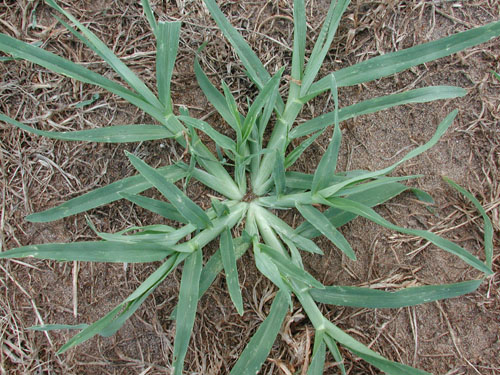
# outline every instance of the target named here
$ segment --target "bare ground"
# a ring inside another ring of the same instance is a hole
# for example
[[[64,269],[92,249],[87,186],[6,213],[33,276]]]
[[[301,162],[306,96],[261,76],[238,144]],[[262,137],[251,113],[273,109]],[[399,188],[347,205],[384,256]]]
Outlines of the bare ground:
[[[429,229],[453,240],[481,257],[483,224],[473,207],[444,184],[440,176],[447,175],[473,193],[485,207],[495,227],[493,275],[473,294],[446,301],[396,310],[370,310],[323,306],[325,312],[336,324],[386,357],[438,374],[500,374],[500,314],[498,245],[500,189],[498,174],[500,166],[500,84],[489,71],[500,71],[498,40],[383,80],[340,90],[342,107],[367,98],[427,85],[450,84],[467,88],[469,95],[458,100],[407,106],[343,122],[342,169],[375,169],[391,164],[407,150],[428,139],[441,119],[455,107],[461,114],[435,148],[397,170],[396,174],[425,174],[426,178],[410,182],[433,195],[437,203],[433,214],[406,193],[380,208],[379,212],[397,224]],[[7,374],[161,374],[169,370],[175,326],[169,317],[175,303],[181,273],[172,274],[113,338],[96,338],[58,357],[54,353],[72,334],[65,332],[43,334],[25,329],[40,323],[88,323],[97,320],[123,299],[156,268],[156,264],[134,265],[94,264],[23,260],[0,262],[0,286],[1,372]],[[184,151],[169,141],[119,146],[52,141],[0,124],[1,197],[0,248],[7,249],[27,244],[94,239],[83,214],[47,224],[26,223],[24,216],[56,205],[68,199],[134,173],[122,151],[133,151],[153,165],[173,163]],[[414,0],[405,2],[387,1],[353,1],[344,17],[322,73],[383,53],[397,50],[499,19],[500,5],[493,0],[455,2]],[[418,239],[396,234],[359,219],[341,228],[360,258],[355,262],[345,259],[326,242],[320,242],[326,257],[305,257],[310,272],[325,284],[364,285],[390,288],[474,279],[479,276],[458,260]],[[36,127],[52,130],[85,129],[116,124],[148,123],[149,118],[103,90],[52,74],[44,69],[22,61],[4,61],[0,66],[0,111]],[[200,303],[186,366],[187,374],[226,374],[268,311],[274,288],[257,274],[251,255],[245,255],[239,264],[246,315],[239,317],[231,304],[223,277],[219,277]],[[256,94],[232,51],[198,0],[169,2],[152,1],[157,15],[183,21],[180,51],[173,84],[174,102],[209,120],[230,135],[198,90],[192,68],[194,53],[203,41],[209,41],[203,55],[203,66],[216,84],[223,77],[238,97]],[[95,32],[150,85],[154,87],[154,42],[138,2],[102,0],[93,2],[70,0],[61,3]],[[272,72],[290,61],[292,1],[218,2]],[[29,42],[40,42],[47,49],[113,77],[104,64],[63,29],[40,0],[0,1],[0,31]],[[262,374],[297,374],[311,355],[313,329],[297,304],[281,331]],[[160,218],[123,201],[87,213],[100,231],[116,231],[129,226],[161,222]],[[311,46],[330,1],[310,0],[307,7]],[[327,145],[328,134],[317,140],[296,168],[311,173]],[[343,350],[349,374],[370,374],[379,372]],[[326,97],[314,101],[300,114],[303,120],[332,108]],[[195,183],[188,192],[202,205],[208,193]],[[99,93],[99,99],[81,109],[75,106]],[[338,374],[332,357],[324,374]],[[283,217],[294,224],[293,212]],[[206,249],[207,256],[215,250],[215,243]]]

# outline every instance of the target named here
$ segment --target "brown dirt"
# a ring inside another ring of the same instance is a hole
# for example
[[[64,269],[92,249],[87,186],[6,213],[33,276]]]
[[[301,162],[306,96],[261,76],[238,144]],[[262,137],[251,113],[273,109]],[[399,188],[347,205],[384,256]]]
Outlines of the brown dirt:
[[[410,183],[431,193],[437,202],[433,214],[406,193],[377,210],[399,225],[430,229],[451,239],[480,256],[482,245],[482,221],[472,206],[443,183],[440,176],[447,175],[473,193],[487,210],[495,226],[494,271],[498,273],[484,282],[477,292],[463,297],[409,308],[373,310],[323,306],[324,311],[337,325],[385,356],[438,375],[500,374],[500,315],[498,242],[500,191],[498,173],[500,166],[500,85],[489,72],[500,69],[498,40],[385,79],[341,90],[340,101],[342,107],[367,98],[427,85],[448,84],[465,87],[470,94],[458,100],[402,107],[345,122],[340,169],[376,169],[393,163],[406,149],[428,139],[441,119],[455,107],[461,114],[435,148],[398,169],[395,174],[426,174],[425,178]],[[174,323],[168,318],[175,304],[181,273],[177,271],[167,279],[113,338],[95,338],[59,357],[54,353],[72,334],[67,332],[42,333],[25,330],[29,326],[42,323],[72,324],[95,321],[115,306],[155,269],[156,264],[134,265],[56,263],[51,261],[25,260],[0,263],[1,374],[159,374],[168,372],[173,345]],[[0,250],[34,243],[75,241],[94,238],[82,214],[45,225],[25,222],[24,216],[56,205],[72,197],[134,173],[122,151],[131,150],[155,166],[174,162],[184,151],[169,141],[115,146],[52,141],[0,124],[1,202]],[[500,12],[497,1],[445,2],[414,0],[399,3],[394,1],[353,1],[342,22],[322,73],[383,53],[397,50],[496,20]],[[325,284],[372,285],[388,288],[465,280],[479,276],[456,259],[418,239],[394,233],[359,219],[341,228],[360,258],[356,263],[344,258],[325,241],[320,241],[326,257],[305,256],[309,270]],[[147,123],[151,119],[101,89],[66,79],[24,61],[0,63],[0,112],[43,129],[82,129],[116,124]],[[200,304],[186,365],[186,374],[226,374],[268,311],[274,288],[256,272],[250,255],[245,255],[239,264],[246,314],[239,318],[231,304],[222,276],[218,278]],[[157,14],[184,22],[173,87],[174,103],[188,106],[193,113],[204,117],[212,110],[197,87],[192,68],[194,53],[203,40],[210,42],[203,54],[203,66],[217,84],[223,76],[238,97],[255,94],[234,54],[199,1],[153,2]],[[138,1],[60,1],[88,26],[154,88],[154,42]],[[222,8],[273,72],[291,59],[291,1],[258,1],[250,2],[222,2]],[[4,1],[0,1],[0,31],[29,42],[41,41],[46,48],[113,78],[103,63],[64,31],[41,1]],[[297,304],[266,362],[262,374],[286,374],[301,370],[314,332]],[[161,222],[159,218],[123,201],[87,213],[100,231],[116,231],[129,226]],[[328,134],[319,139],[296,165],[299,170],[310,173],[327,145]],[[307,7],[312,42],[330,1],[312,0]],[[343,350],[349,374],[371,374],[380,372]],[[314,100],[300,115],[305,120],[333,107],[326,97]],[[195,182],[189,194],[202,203],[207,193]],[[96,93],[101,97],[92,105],[79,109],[73,106]],[[332,358],[325,374],[338,374]],[[214,114],[209,119],[220,126],[221,122]],[[206,249],[207,255],[215,251],[215,243]],[[285,219],[294,222],[293,214],[286,214]]]

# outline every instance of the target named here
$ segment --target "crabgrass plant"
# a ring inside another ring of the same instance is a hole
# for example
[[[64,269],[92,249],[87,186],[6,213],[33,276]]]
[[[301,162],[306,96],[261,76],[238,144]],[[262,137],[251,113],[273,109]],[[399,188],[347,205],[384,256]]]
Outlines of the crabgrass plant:
[[[239,315],[244,313],[236,261],[251,248],[257,269],[278,288],[268,314],[231,370],[233,374],[256,374],[267,357],[288,311],[293,307],[292,294],[299,301],[315,330],[314,346],[307,374],[322,374],[327,350],[331,352],[342,374],[346,372],[339,349],[340,345],[388,374],[422,374],[426,372],[388,360],[344,332],[322,314],[317,303],[370,308],[398,308],[461,295],[476,290],[483,279],[443,285],[428,285],[401,289],[394,292],[347,286],[325,286],[306,271],[301,258],[301,251],[322,255],[322,250],[311,240],[321,234],[350,259],[356,259],[356,253],[337,228],[359,216],[397,232],[418,236],[455,256],[487,276],[492,274],[492,226],[483,208],[472,195],[451,181],[445,180],[473,203],[484,219],[484,261],[457,245],[428,231],[401,227],[383,218],[372,208],[410,189],[400,182],[419,176],[391,177],[390,173],[402,163],[424,152],[437,143],[457,115],[455,110],[444,118],[428,142],[412,150],[396,163],[380,170],[336,171],[342,134],[339,122],[358,116],[409,103],[420,103],[463,96],[467,92],[459,87],[431,86],[376,98],[340,108],[338,102],[338,88],[375,80],[487,41],[500,34],[500,21],[418,46],[372,58],[316,79],[349,0],[332,1],[314,46],[306,61],[306,25],[304,0],[293,0],[294,38],[289,80],[283,80],[283,68],[271,75],[243,38],[228,21],[214,0],[205,0],[205,4],[217,24],[234,48],[258,92],[245,114],[241,112],[228,86],[223,81],[221,92],[212,84],[197,59],[194,66],[197,82],[210,102],[236,135],[235,140],[223,135],[206,122],[190,116],[186,109],[175,114],[170,89],[179,41],[181,22],[158,22],[147,0],[141,2],[156,40],[156,93],[149,88],[86,27],[53,0],[45,1],[63,17],[57,19],[70,32],[102,58],[121,78],[125,84],[112,80],[36,46],[0,34],[0,50],[16,59],[24,59],[76,80],[99,86],[121,97],[151,116],[158,124],[121,125],[89,130],[64,132],[41,131],[0,113],[0,120],[31,133],[62,140],[119,143],[171,138],[189,151],[190,160],[155,169],[131,153],[125,154],[139,174],[95,190],[50,209],[26,217],[30,222],[48,222],[86,211],[123,198],[177,223],[177,227],[158,225],[135,227],[116,233],[95,232],[102,240],[76,243],[30,245],[2,252],[0,258],[32,257],[62,261],[119,262],[162,262],[136,290],[104,317],[90,325],[54,325],[35,327],[40,330],[73,328],[79,330],[58,352],[64,352],[96,335],[109,336],[115,333],[165,278],[182,263],[182,278],[175,312],[176,330],[172,361],[172,374],[181,374],[193,327],[198,301],[221,271],[225,272],[229,294]],[[330,143],[313,174],[288,171],[304,151],[329,127],[334,127]],[[195,179],[221,195],[224,199],[212,199],[210,208],[204,211],[175,184],[182,179]],[[334,110],[295,126],[297,116],[308,101],[325,92],[333,97]],[[306,220],[294,229],[278,217],[277,211],[295,209]],[[204,247],[217,239],[220,248],[204,265],[202,260]],[[160,191],[167,201],[152,199],[139,194],[152,186]],[[204,133],[214,141],[218,152],[214,155],[199,138],[198,132]],[[429,200],[427,193],[413,189],[418,199]],[[279,94],[284,84],[289,85],[286,100]],[[299,146],[289,151],[293,139],[303,140]]]

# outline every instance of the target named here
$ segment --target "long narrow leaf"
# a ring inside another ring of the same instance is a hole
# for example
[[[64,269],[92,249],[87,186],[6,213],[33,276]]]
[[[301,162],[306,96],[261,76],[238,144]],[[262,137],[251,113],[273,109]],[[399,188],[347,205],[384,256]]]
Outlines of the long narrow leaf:
[[[178,311],[176,322],[176,330],[173,354],[174,358],[172,366],[172,374],[177,375],[182,375],[185,356],[187,352],[196,314],[198,299],[200,274],[202,269],[202,252],[200,248],[191,254],[185,261],[181,281],[179,294]]]
[[[314,300],[321,303],[343,306],[370,308],[397,308],[422,304],[439,300],[452,298],[473,292],[480,286],[482,280],[469,281],[451,284],[426,286],[415,287],[411,287],[392,292],[373,289],[364,287],[342,286],[327,286],[323,289],[311,289],[310,293]]]
[[[159,173],[140,159],[132,154],[126,152],[127,156],[133,165],[138,171],[146,179],[165,196],[184,217],[190,222],[199,228],[205,228],[210,226],[210,220],[204,211],[190,199],[178,188],[172,183],[168,181]]]
[[[437,100],[457,98],[466,95],[467,91],[461,88],[452,86],[431,86],[407,91],[402,93],[388,95],[366,100],[340,109],[339,112],[339,121],[341,122],[351,118],[366,114],[373,113],[397,106],[412,103],[424,103]],[[335,123],[335,112],[332,111],[305,122],[290,131],[290,140],[323,130]]]
[[[356,261],[356,256],[352,248],[348,242],[345,238],[330,222],[326,216],[322,212],[311,206],[296,204],[297,208],[304,218],[331,241],[335,245],[351,259]]]
[[[149,0],[141,0],[141,4],[144,10],[144,12],[152,30],[154,35],[157,36],[158,34],[158,25],[151,7]]]
[[[53,139],[72,141],[86,141],[91,142],[114,143],[139,142],[162,139],[171,137],[172,133],[162,126],[158,125],[119,125],[102,128],[77,131],[69,131],[61,132],[45,131],[34,128],[17,121],[0,113],[0,120],[15,126],[28,132]]]
[[[482,216],[484,223],[484,239],[485,257],[487,266],[491,268],[492,267],[493,251],[493,227],[491,221],[480,203],[472,194],[450,179],[445,177],[444,178],[445,182],[449,184],[453,188],[470,200]]]
[[[49,244],[29,245],[6,251],[0,253],[0,259],[31,257],[39,259],[46,259],[62,261],[78,261],[101,262],[136,263],[151,262],[162,260],[171,253],[171,250],[161,245],[149,243],[129,243],[105,241],[98,241],[94,242],[53,243]]]
[[[171,81],[179,43],[179,38],[181,23],[179,22],[159,22],[157,25],[157,46],[156,67],[157,83],[159,99],[164,108],[167,113],[172,113],[171,90]]]
[[[267,357],[278,334],[287,312],[287,301],[286,292],[279,291],[273,301],[269,314],[253,336],[231,371],[231,375],[255,375],[260,369]]]
[[[420,64],[435,60],[488,41],[500,35],[500,20],[486,25],[462,32],[437,40],[399,51],[379,56],[340,70],[336,72],[339,87],[354,85],[388,76]],[[313,96],[317,95],[329,89],[329,83],[328,78],[323,78],[311,86],[308,95]]]
[[[183,223],[187,223],[187,221],[172,204],[147,197],[139,195],[133,194],[123,193],[123,192],[119,194],[124,198],[137,205],[145,209],[155,213],[167,219]]]
[[[239,315],[243,315],[243,305],[237,270],[235,249],[229,228],[226,228],[222,233],[220,239],[220,252],[226,276],[226,280],[231,299]]]

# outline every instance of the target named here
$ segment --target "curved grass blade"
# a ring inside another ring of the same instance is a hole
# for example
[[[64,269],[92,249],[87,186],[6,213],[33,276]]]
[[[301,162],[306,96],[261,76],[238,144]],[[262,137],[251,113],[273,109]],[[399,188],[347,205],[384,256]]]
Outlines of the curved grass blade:
[[[356,256],[352,248],[349,243],[341,233],[332,225],[328,219],[323,213],[312,206],[297,204],[296,203],[296,207],[305,219],[324,235],[337,247],[343,252],[351,259],[356,261]]]
[[[150,4],[149,0],[141,0],[141,4],[144,10],[144,12],[152,30],[156,38],[158,34],[158,25],[155,17]]]
[[[368,308],[397,308],[417,305],[430,302],[457,297],[473,292],[480,286],[482,280],[473,280],[469,281],[442,285],[436,285],[404,288],[393,292],[372,289],[365,287],[341,286],[327,286],[322,289],[311,289],[310,293],[316,302],[340,306],[344,306]]]
[[[157,39],[157,45],[156,70],[158,93],[160,101],[167,114],[173,112],[171,97],[171,81],[179,43],[179,38],[181,22],[159,22],[157,25],[157,31],[156,35]]]
[[[201,229],[209,227],[211,222],[207,214],[178,188],[172,183],[168,181],[159,173],[153,168],[137,157],[126,151],[127,156],[133,165],[143,177],[149,181],[153,186],[159,190],[190,223]]]
[[[105,241],[90,241],[88,242],[59,243],[32,245],[25,246],[5,251],[0,253],[0,259],[31,257],[39,259],[46,259],[62,261],[78,261],[101,262],[136,263],[152,262],[162,260],[173,252],[163,245],[148,243],[129,243]]]
[[[194,64],[194,71],[199,85],[209,102],[214,106],[217,111],[230,126],[234,129],[238,128],[238,125],[234,117],[227,104],[226,99],[219,91],[211,82],[201,67],[199,60],[198,55],[205,46],[206,44],[205,42],[198,50],[196,56]]]
[[[341,375],[347,375],[345,368],[344,361],[337,344],[335,340],[328,335],[324,335],[324,340],[329,350],[332,354],[336,362],[337,362],[341,372]]]
[[[484,223],[484,243],[485,253],[486,265],[491,268],[492,267],[493,251],[493,227],[491,221],[480,203],[472,194],[450,179],[446,177],[443,177],[446,183],[470,200],[482,216]]]
[[[95,52],[140,95],[145,100],[153,106],[157,108],[161,108],[161,104],[156,97],[146,85],[133,73],[131,69],[126,66],[100,39],[68,12],[62,8],[53,0],[46,0],[47,4],[62,14],[74,23],[83,34],[84,37],[79,37],[79,39]],[[63,24],[74,34],[77,32],[67,25]]]
[[[220,133],[214,129],[211,125],[204,121],[190,117],[186,116],[179,116],[178,119],[186,124],[191,126],[203,132],[207,135],[220,147],[224,149],[228,149],[234,153],[236,153],[236,145],[234,141],[230,138]]]
[[[394,169],[401,164],[417,156],[426,151],[437,143],[446,130],[447,130],[452,123],[458,112],[458,110],[454,110],[449,114],[446,117],[439,125],[431,139],[426,143],[414,149],[408,153],[401,159],[399,161],[388,167],[374,172],[368,172],[336,184],[334,184],[320,191],[318,194],[324,197],[328,197],[332,196],[345,187],[352,184],[363,180],[370,179],[390,173]]]
[[[179,212],[172,204],[143,196],[133,194],[123,193],[119,193],[119,195],[133,203],[145,209],[155,213],[167,219],[183,223],[187,223],[188,222]]]
[[[380,111],[401,105],[412,103],[424,103],[437,100],[457,98],[466,95],[467,91],[461,88],[452,86],[431,86],[407,91],[402,93],[387,95],[366,100],[340,109],[339,112],[339,121],[341,122],[351,118]],[[291,130],[289,135],[290,139],[293,139],[326,129],[329,126],[335,123],[335,112],[332,111],[305,122]]]
[[[273,301],[269,314],[253,336],[230,373],[232,375],[255,375],[260,369],[267,357],[277,336],[286,316],[288,306],[286,292],[282,291],[278,291]]]
[[[6,35],[0,33],[0,50],[17,58],[23,59],[44,67],[54,72],[82,82],[99,86],[121,97],[157,119],[161,120],[163,115],[159,109],[146,101],[140,96],[133,92],[123,87],[119,84],[81,66],[45,50],[21,41]]]
[[[299,158],[308,147],[315,141],[317,137],[323,133],[319,131],[318,131],[300,144],[297,148],[296,146],[286,157],[285,160],[285,168],[287,169],[291,167]]]
[[[139,142],[162,139],[171,137],[172,133],[162,126],[158,125],[123,125],[111,126],[103,128],[78,131],[69,131],[61,132],[45,131],[34,128],[17,121],[0,113],[0,120],[10,124],[28,132],[49,138],[54,139],[70,141],[84,141],[91,142],[114,143]]]
[[[412,229],[400,227],[393,224],[386,220],[372,209],[358,202],[342,198],[331,198],[327,200],[331,205],[339,209],[350,212],[368,219],[386,228],[406,234],[413,235],[424,238],[440,248],[450,253],[455,255],[471,266],[483,272],[487,275],[493,274],[493,271],[488,266],[461,247],[450,241],[440,237],[433,233],[423,230]]]
[[[334,74],[330,74],[331,92],[335,103],[334,120],[335,125],[333,135],[330,141],[327,149],[320,161],[314,175],[311,187],[311,193],[315,194],[320,190],[327,187],[332,181],[332,176],[334,176],[337,165],[339,151],[341,146],[342,134],[339,124],[338,111],[338,93],[336,81]]]
[[[172,374],[177,375],[182,374],[185,356],[186,355],[195,319],[198,301],[200,276],[202,268],[202,252],[200,248],[191,254],[185,261],[181,281],[179,294],[178,311],[176,322],[176,332],[173,353],[174,357],[172,365]]]
[[[322,28],[315,44],[304,73],[304,75],[301,86],[300,97],[304,97],[309,90],[320,69],[329,50],[341,18],[351,0],[337,0],[331,2],[329,10],[324,22]]]
[[[397,196],[408,189],[407,186],[397,183],[392,183],[385,185],[376,187],[366,192],[349,196],[349,199],[359,202],[369,207],[377,206]],[[358,216],[355,214],[332,207],[322,213],[333,226],[337,228],[347,223]],[[306,221],[299,226],[295,231],[297,233],[308,238],[312,238],[322,235],[316,228]]]
[[[283,255],[279,253],[273,248],[269,246],[264,245],[260,245],[261,250],[268,256],[277,267],[280,273],[288,277],[302,282],[312,287],[322,289],[323,285],[307,272],[293,263]]]
[[[370,81],[394,74],[402,71],[414,66],[438,59],[488,41],[500,35],[500,20],[486,25],[462,32],[437,40],[399,51],[379,56],[340,70],[335,73],[337,78],[339,87],[355,85],[361,83]],[[329,79],[325,77],[313,84],[308,92],[308,96],[313,97],[329,89]]]
[[[287,299],[291,307],[292,306],[290,293],[290,289],[284,281],[282,277],[279,269],[277,265],[273,262],[267,253],[269,252],[264,252],[265,245],[258,243],[254,243],[254,252],[255,262],[256,266],[259,271],[282,291],[285,291],[287,294]]]
[[[53,221],[76,214],[122,199],[122,193],[137,194],[154,186],[142,176],[137,174],[137,176],[129,177],[94,190],[65,202],[58,206],[44,211],[27,216],[26,220],[32,222],[48,222]],[[185,177],[185,171],[175,165],[159,168],[156,171],[165,179],[174,182]]]
[[[239,315],[243,316],[243,304],[241,292],[238,277],[235,249],[232,237],[229,228],[227,228],[221,233],[220,240],[220,252],[224,269],[226,276],[226,280],[230,297]]]
[[[204,0],[206,6],[219,27],[231,44],[235,50],[253,82],[261,89],[262,89],[271,78],[271,77],[260,60],[252,50],[245,40],[231,24],[224,15],[214,0]],[[276,105],[280,114],[284,108],[284,104],[280,96],[278,96]]]

